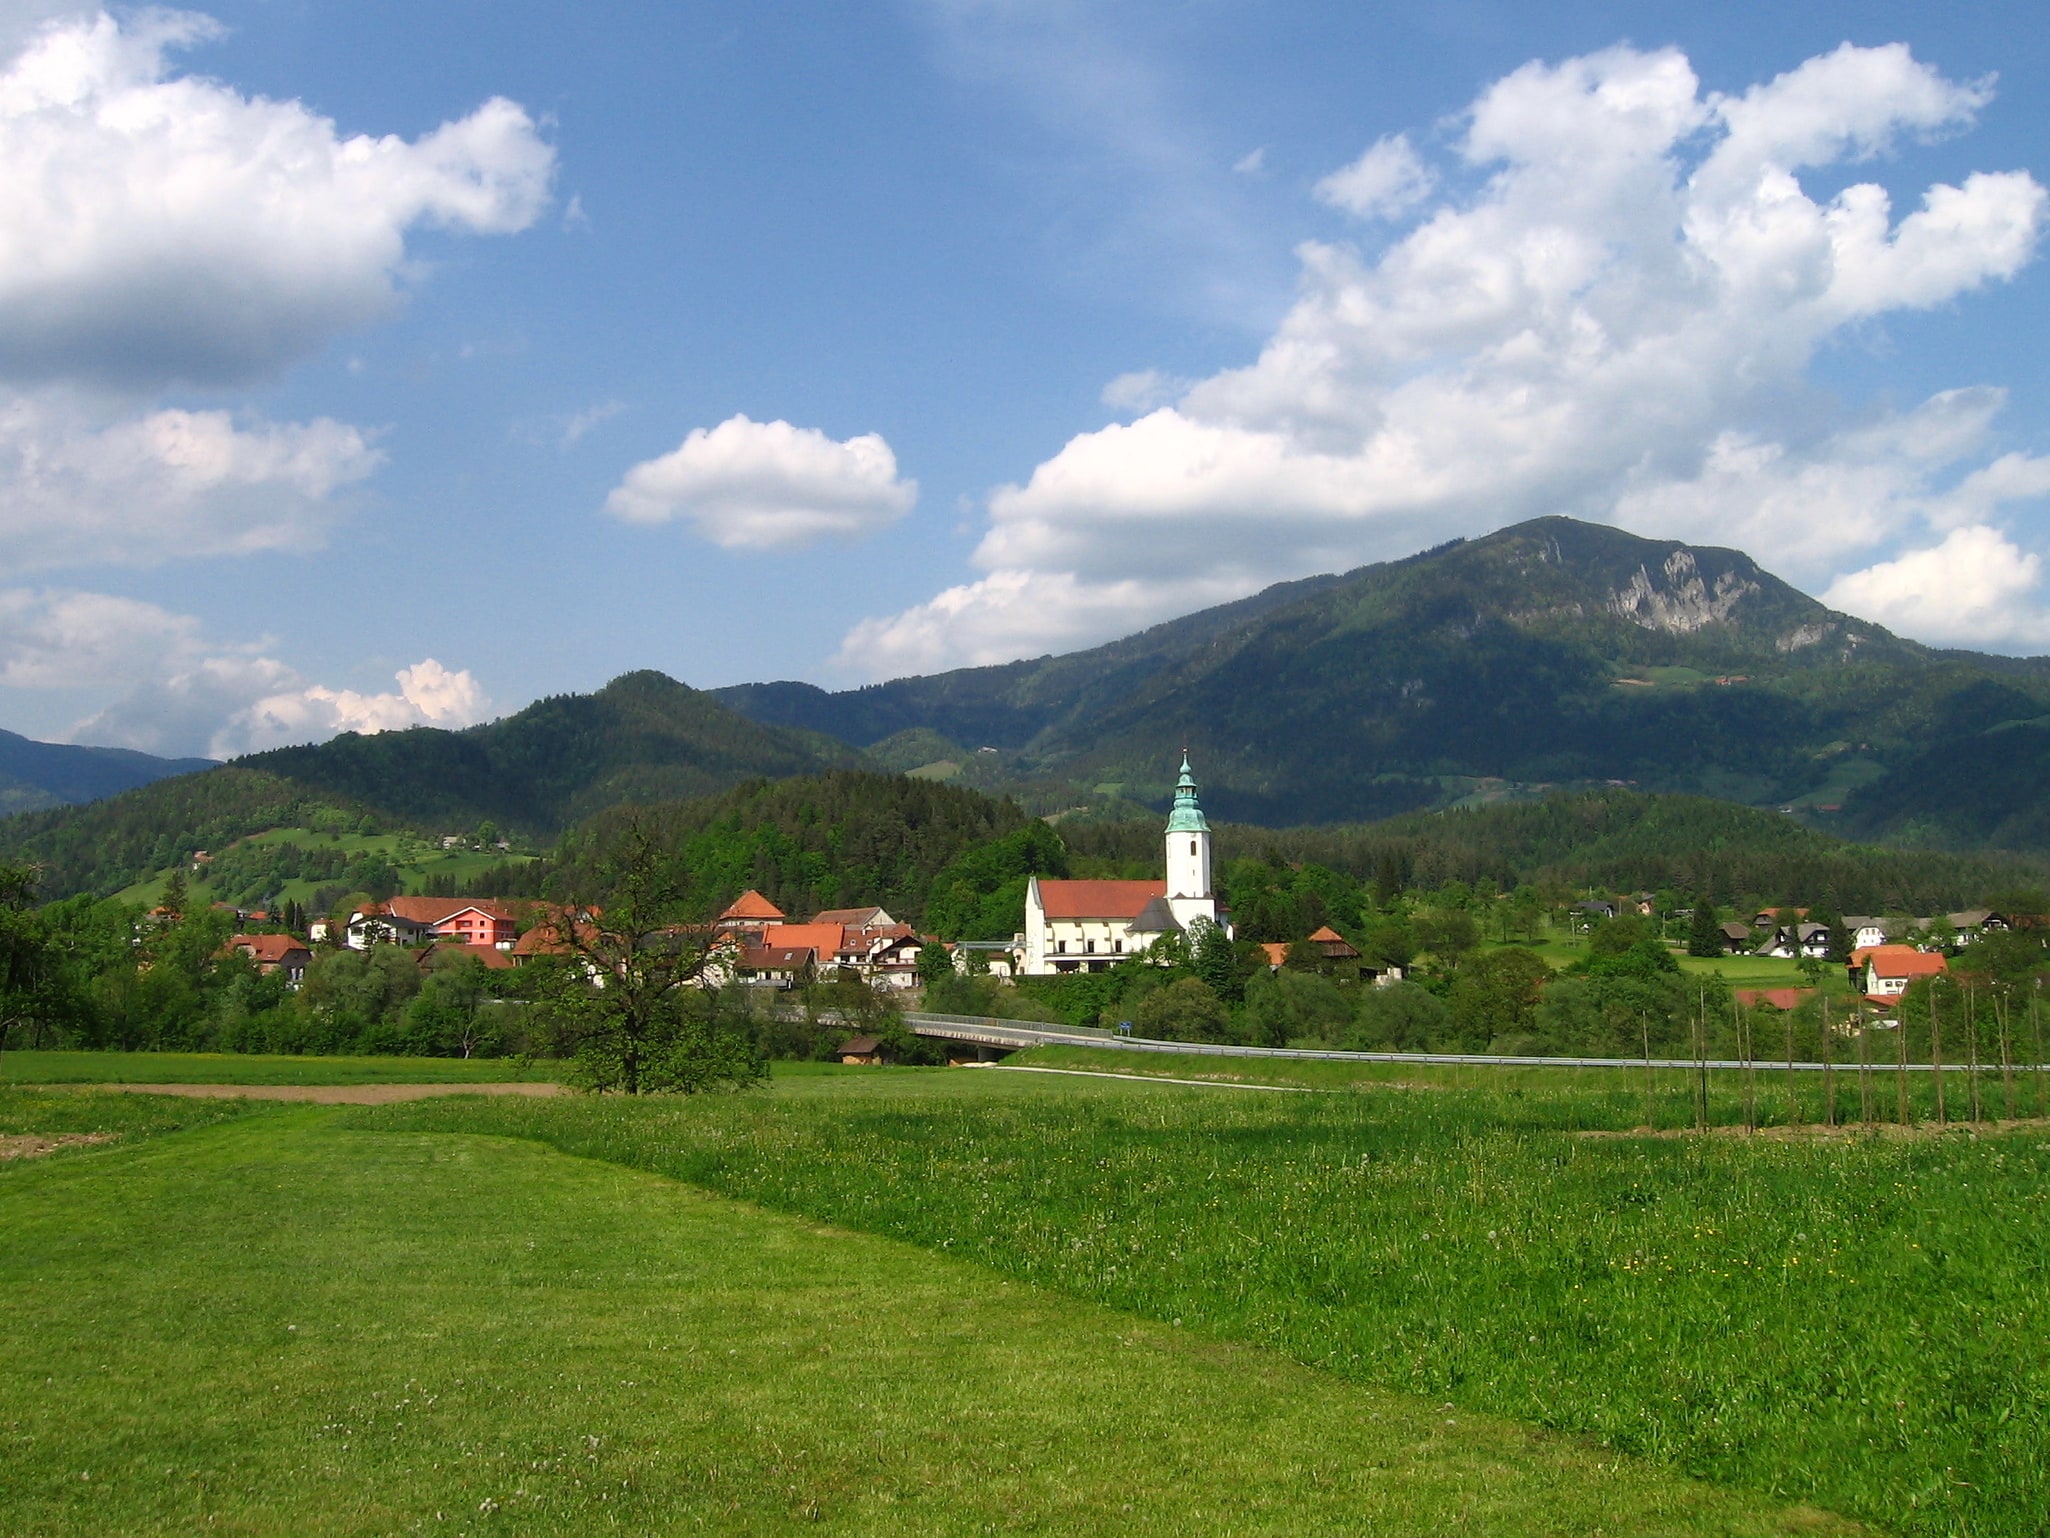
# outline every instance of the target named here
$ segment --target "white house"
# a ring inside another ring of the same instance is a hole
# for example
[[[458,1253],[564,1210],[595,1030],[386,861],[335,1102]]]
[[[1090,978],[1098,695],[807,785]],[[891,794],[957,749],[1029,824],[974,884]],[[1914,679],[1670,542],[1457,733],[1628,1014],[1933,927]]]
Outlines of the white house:
[[[1169,933],[1185,933],[1198,919],[1230,929],[1228,915],[1219,912],[1212,886],[1211,834],[1197,799],[1197,788],[1185,754],[1172,810],[1164,833],[1166,878],[1160,881],[1062,880],[1034,877],[1027,887],[1021,975],[1105,970]]]

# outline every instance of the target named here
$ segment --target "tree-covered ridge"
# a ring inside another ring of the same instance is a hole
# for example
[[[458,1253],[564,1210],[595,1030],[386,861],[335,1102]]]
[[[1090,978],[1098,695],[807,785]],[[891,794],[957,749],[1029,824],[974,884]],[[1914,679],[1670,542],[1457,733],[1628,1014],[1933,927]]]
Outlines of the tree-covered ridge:
[[[926,730],[958,744],[999,747],[1011,784],[1065,781],[1078,801],[1105,786],[1158,803],[1182,745],[1196,750],[1208,806],[1225,817],[1272,826],[1369,820],[1458,801],[1478,779],[1568,788],[1606,782],[1778,807],[1869,837],[1909,836],[1960,847],[2050,847],[2050,782],[2023,771],[1984,785],[1954,774],[1939,808],[1922,805],[1958,736],[2050,716],[2050,671],[2013,660],[1930,650],[1831,610],[1786,585],[1741,552],[1637,537],[1608,527],[1549,517],[1400,561],[1293,584],[1083,653],[909,679],[836,695],[790,683],[722,690],[722,697],[763,720],[833,730],[860,744]],[[1883,787],[1898,772],[1906,788],[1890,798]]]
[[[188,859],[195,851],[227,848],[238,839],[279,827],[328,824],[357,826],[370,814],[367,808],[256,769],[231,765],[156,782],[102,801],[23,815],[0,821],[0,859],[39,867],[39,889],[46,900],[82,894],[107,896],[154,872]]]
[[[171,776],[212,768],[210,759],[167,759],[133,750],[40,742],[12,732],[0,731],[0,816],[14,811],[39,810],[58,805],[87,803]]]
[[[246,766],[378,808],[394,820],[421,827],[472,826],[487,819],[526,833],[551,833],[618,802],[686,799],[715,793],[750,777],[794,775],[855,761],[858,755],[836,743],[751,721],[704,693],[651,670],[622,675],[594,694],[551,696],[497,722],[455,733],[426,727],[371,736],[345,734],[322,745],[279,749],[240,761]]]
[[[1452,881],[1502,892],[1537,884],[1568,891],[1706,893],[1714,902],[1825,903],[1841,912],[1924,913],[1956,910],[2018,885],[2040,884],[2045,867],[2034,860],[1859,845],[1804,826],[1792,817],[1698,797],[1650,795],[1618,788],[1488,807],[1413,814],[1372,824],[1275,830],[1220,822],[1214,832],[1221,867],[1252,857],[1327,867],[1389,894],[1407,890],[1434,890]],[[1139,823],[1068,828],[1066,842],[1078,856],[1123,860],[1158,859],[1158,831]]]
[[[708,916],[751,887],[796,919],[831,907],[882,906],[901,922],[924,923],[937,879],[964,856],[1034,826],[1013,803],[931,781],[842,769],[778,782],[756,781],[709,799],[614,807],[589,819],[564,837],[552,879],[565,894],[592,892],[604,854],[631,826],[660,848],[695,905]]]

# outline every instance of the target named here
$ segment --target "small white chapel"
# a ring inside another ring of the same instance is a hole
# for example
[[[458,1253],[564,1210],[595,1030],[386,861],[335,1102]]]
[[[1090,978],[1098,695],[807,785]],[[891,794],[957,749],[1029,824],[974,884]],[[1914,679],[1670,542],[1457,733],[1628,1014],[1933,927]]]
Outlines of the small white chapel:
[[[1169,933],[1186,933],[1199,918],[1230,931],[1229,914],[1219,909],[1212,887],[1211,833],[1197,800],[1197,786],[1185,751],[1172,809],[1165,830],[1165,881],[1031,879],[1026,893],[1021,976],[1105,970]]]

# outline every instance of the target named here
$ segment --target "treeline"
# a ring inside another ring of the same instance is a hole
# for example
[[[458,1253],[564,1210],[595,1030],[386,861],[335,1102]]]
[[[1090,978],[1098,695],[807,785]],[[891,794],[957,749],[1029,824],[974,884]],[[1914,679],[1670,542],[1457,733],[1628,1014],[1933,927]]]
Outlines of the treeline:
[[[709,800],[615,807],[583,823],[563,840],[547,874],[547,896],[603,898],[606,858],[632,828],[655,844],[671,873],[706,916],[751,887],[797,919],[824,908],[881,905],[902,922],[923,924],[938,880],[965,856],[1019,834],[1058,846],[1041,824],[1030,824],[1016,805],[937,782],[846,770],[773,782],[757,780]],[[943,896],[962,886],[957,874],[942,884]]]
[[[1252,856],[1324,866],[1372,886],[1382,901],[1398,891],[1431,891],[1454,882],[1507,893],[1525,885],[1567,892],[1671,891],[1705,895],[1721,906],[1821,904],[1840,912],[1927,913],[1959,909],[2016,886],[2041,886],[2046,866],[2020,857],[1956,854],[1849,844],[1801,825],[1791,817],[1697,797],[1648,795],[1617,788],[1489,807],[1414,814],[1371,825],[1274,830],[1229,824],[1217,828],[1216,846],[1221,860]],[[1158,859],[1158,828],[1139,824],[1090,824],[1070,830],[1066,839],[1075,854],[1131,864]]]
[[[232,765],[160,781],[103,801],[0,820],[0,861],[36,866],[44,899],[62,899],[78,895],[107,896],[198,851],[223,849],[242,838],[278,827],[298,826],[370,833],[382,825],[366,806],[337,799],[261,771]]]

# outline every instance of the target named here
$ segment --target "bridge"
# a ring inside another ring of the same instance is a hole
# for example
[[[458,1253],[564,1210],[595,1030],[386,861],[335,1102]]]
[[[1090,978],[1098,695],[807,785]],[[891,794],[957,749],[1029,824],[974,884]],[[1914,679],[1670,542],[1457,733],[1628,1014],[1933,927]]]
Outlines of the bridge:
[[[994,1061],[1015,1051],[1042,1046],[1065,1046],[1189,1056],[1372,1063],[1577,1068],[1786,1071],[1790,1067],[1797,1072],[1857,1072],[1856,1061],[1815,1062],[1811,1061],[1694,1059],[1375,1052],[1296,1048],[1268,1048],[1231,1044],[1170,1041],[1127,1036],[1105,1030],[980,1017],[967,1017],[906,1011],[904,1021],[914,1033],[970,1050],[979,1061]],[[1866,1063],[1868,1072],[1895,1072],[1904,1066],[1888,1060]],[[1969,1063],[1941,1064],[1944,1072],[1970,1072]],[[1907,1063],[1908,1072],[1933,1072],[1932,1064]]]

